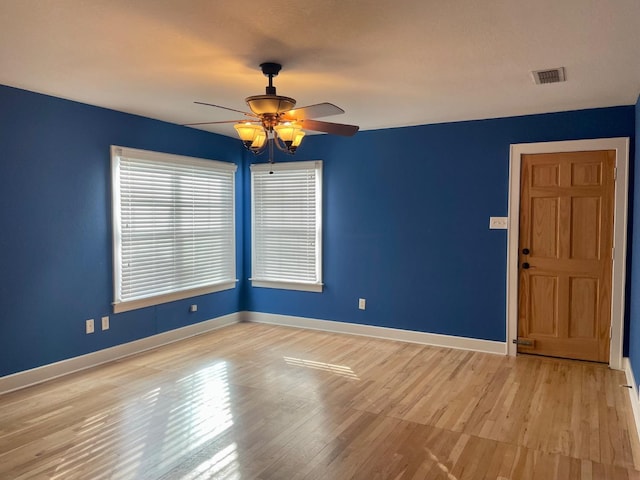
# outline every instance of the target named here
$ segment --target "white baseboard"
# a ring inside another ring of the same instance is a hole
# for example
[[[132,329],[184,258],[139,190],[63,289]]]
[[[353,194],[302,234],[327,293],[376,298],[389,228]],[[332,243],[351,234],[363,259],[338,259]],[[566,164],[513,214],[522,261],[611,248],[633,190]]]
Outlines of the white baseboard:
[[[366,325],[273,314],[243,311],[230,314],[141,339],[65,360],[9,375],[0,378],[0,394],[6,393],[125,357],[242,321],[247,322],[265,323],[331,332],[357,335],[458,349],[506,355],[507,345],[503,342],[476,339]]]
[[[489,353],[507,355],[507,342],[502,342],[461,337],[420,332],[384,327],[307,318],[283,315],[246,311],[241,313],[240,321],[272,324],[339,333],[351,334],[393,340],[443,347]]]
[[[239,322],[243,316],[239,313],[234,313],[165,332],[141,339],[61,361],[6,376],[0,378],[0,394],[6,393],[75,372],[138,353],[216,329]]]
[[[634,417],[635,421],[636,430],[640,437],[640,404],[638,392],[638,385],[635,378],[634,373],[632,369],[630,361],[628,357],[623,357],[623,368],[625,373],[627,385],[633,387],[628,389]]]

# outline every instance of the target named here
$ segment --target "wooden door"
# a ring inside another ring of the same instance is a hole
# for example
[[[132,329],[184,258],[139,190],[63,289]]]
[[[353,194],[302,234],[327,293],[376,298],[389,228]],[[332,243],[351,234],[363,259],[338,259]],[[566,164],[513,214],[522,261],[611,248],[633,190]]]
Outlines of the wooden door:
[[[611,311],[611,301],[615,157],[615,150],[522,155],[519,259],[518,352],[603,362],[609,362]]]

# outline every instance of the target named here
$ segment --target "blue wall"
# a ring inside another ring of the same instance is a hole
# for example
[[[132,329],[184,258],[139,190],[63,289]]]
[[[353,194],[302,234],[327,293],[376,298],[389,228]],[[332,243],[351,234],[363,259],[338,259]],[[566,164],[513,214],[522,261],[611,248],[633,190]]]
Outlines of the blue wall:
[[[634,106],[628,106],[561,113],[361,132],[351,138],[320,136],[306,138],[295,159],[324,159],[324,290],[322,294],[249,287],[243,298],[244,308],[251,311],[275,313],[501,341],[505,341],[506,267],[506,230],[488,230],[489,216],[507,216],[509,155],[509,144],[634,135]],[[250,273],[250,252],[245,251],[245,279]],[[367,299],[367,310],[357,309],[359,296]],[[245,244],[250,245],[250,227],[247,223],[245,230]]]
[[[242,152],[238,142],[232,139],[166,123],[6,87],[0,87],[0,241],[0,376],[46,364],[148,336],[182,326],[237,311],[241,288],[117,315],[111,314],[112,290],[112,268],[110,176],[110,144],[240,163]],[[242,273],[242,221],[238,219],[238,273]],[[84,334],[84,321],[90,318],[96,319],[96,334]],[[103,332],[98,329],[102,315],[110,315],[111,329]],[[198,303],[198,313],[188,313],[190,303]],[[238,188],[238,207],[242,206],[242,190]],[[241,168],[236,182],[241,186],[243,173]]]
[[[489,216],[507,216],[509,144],[514,143],[625,136],[632,136],[639,105],[553,114],[362,132],[351,138],[316,136],[306,138],[295,159],[324,159],[324,292],[320,294],[249,287],[247,279],[250,275],[249,163],[256,159],[244,153],[237,140],[140,117],[0,86],[0,220],[3,230],[0,240],[0,376],[39,366],[241,310],[276,313],[505,341],[506,231],[488,230]],[[111,314],[112,273],[109,145],[113,144],[233,162],[240,166],[237,178],[237,239],[239,287],[232,290],[120,314]],[[111,330],[85,335],[84,320],[110,314]],[[367,298],[367,311],[357,310],[357,298]],[[631,341],[631,355],[640,351],[640,334],[637,341]],[[188,313],[190,303],[198,303],[198,313]]]
[[[635,187],[633,191],[634,193],[631,201],[633,213],[632,231],[631,240],[629,244],[632,255],[631,262],[631,273],[628,275],[630,283],[628,287],[630,304],[628,344],[628,354],[634,374],[637,380],[640,373],[640,187],[640,167],[640,148],[636,148],[635,155],[633,183]],[[637,139],[640,138],[640,96],[635,106],[635,137],[637,146]]]

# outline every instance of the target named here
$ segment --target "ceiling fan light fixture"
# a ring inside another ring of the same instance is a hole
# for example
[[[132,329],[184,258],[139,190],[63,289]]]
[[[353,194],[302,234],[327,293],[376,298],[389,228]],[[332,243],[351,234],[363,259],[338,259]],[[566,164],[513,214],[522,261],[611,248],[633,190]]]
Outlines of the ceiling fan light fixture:
[[[274,128],[278,136],[288,147],[292,145],[296,139],[298,133],[302,131],[302,127],[300,125],[293,122],[285,122],[277,125]],[[300,137],[300,142],[302,139]]]
[[[255,153],[262,151],[266,143],[267,139],[267,132],[263,129],[257,133],[252,143],[251,142],[250,150]]]
[[[301,145],[302,140],[305,135],[305,132],[302,130],[300,130],[296,135],[294,140],[292,144],[292,147],[296,148]]]
[[[242,122],[234,125],[238,135],[242,141],[246,146],[251,146],[255,140],[259,132],[264,132],[263,127],[259,125],[254,124],[247,122]]]
[[[273,84],[273,77],[277,75],[282,68],[280,64],[267,62],[260,65],[263,74],[270,79],[264,95],[249,96],[245,100],[252,113],[204,102],[194,102],[200,104],[220,108],[242,114],[251,120],[231,120],[185,124],[187,126],[199,126],[208,124],[227,123],[235,123],[234,127],[245,148],[253,154],[260,154],[268,148],[269,152],[269,162],[273,162],[274,147],[287,154],[294,154],[304,138],[303,124],[306,129],[327,133],[348,136],[354,135],[358,130],[358,126],[327,122],[314,120],[313,118],[344,113],[342,109],[328,102],[298,108],[294,110],[296,99],[276,94],[276,88]]]
[[[277,114],[289,111],[294,108],[296,104],[296,100],[292,98],[278,95],[258,95],[256,96],[247,97],[245,100],[252,112],[257,115],[272,114]]]
[[[291,145],[288,149],[289,153],[294,154],[301,143],[304,136],[305,136],[305,131],[301,130],[297,133],[296,134],[292,144]]]
[[[290,154],[294,154],[301,142],[305,134],[300,124],[294,122],[284,121],[273,127],[274,134],[273,137],[273,142],[279,150]]]

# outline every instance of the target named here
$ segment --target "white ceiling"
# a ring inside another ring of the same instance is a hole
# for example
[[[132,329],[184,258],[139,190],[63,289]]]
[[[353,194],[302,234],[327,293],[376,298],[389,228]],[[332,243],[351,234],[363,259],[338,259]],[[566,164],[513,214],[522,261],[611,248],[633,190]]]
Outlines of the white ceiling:
[[[632,104],[640,92],[640,0],[242,0],[0,0],[0,83],[180,124],[184,123],[232,119],[238,117],[231,112],[193,104],[195,100],[246,110],[244,97],[263,93],[267,81],[257,66],[266,60],[282,63],[284,68],[274,82],[279,94],[296,98],[299,106],[328,101],[347,110],[344,115],[322,119],[360,125],[363,130],[402,126]],[[535,85],[529,71],[564,66],[568,81],[559,84]],[[228,125],[205,128],[231,136],[234,130]]]

